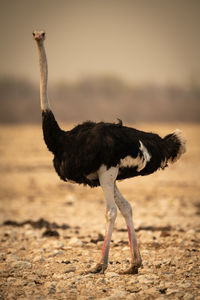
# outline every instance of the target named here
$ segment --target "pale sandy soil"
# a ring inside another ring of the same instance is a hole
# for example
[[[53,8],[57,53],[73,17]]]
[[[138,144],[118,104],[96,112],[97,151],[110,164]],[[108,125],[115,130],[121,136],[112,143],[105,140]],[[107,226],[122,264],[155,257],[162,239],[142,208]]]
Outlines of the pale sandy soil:
[[[136,126],[147,131],[155,131],[164,136],[177,127],[182,129],[188,141],[187,152],[179,162],[164,171],[160,171],[150,176],[130,179],[119,183],[118,185],[122,193],[132,205],[135,226],[140,245],[143,262],[143,267],[137,275],[118,275],[118,271],[126,268],[130,260],[128,241],[125,224],[122,216],[118,213],[110,251],[110,264],[105,274],[96,274],[81,275],[81,272],[93,266],[100,256],[102,241],[94,241],[100,234],[104,234],[105,221],[104,217],[105,209],[104,197],[100,188],[91,189],[83,186],[74,185],[60,181],[52,166],[52,157],[43,142],[40,126],[0,126],[0,171],[1,175],[0,188],[0,299],[158,299],[200,299],[200,251],[200,179],[200,125],[182,124],[169,125],[157,124],[137,124]],[[34,228],[30,223],[20,227],[4,225],[5,221],[10,220],[20,222],[28,220],[36,221],[42,218],[57,225],[68,224],[69,229],[55,228],[60,237],[42,237],[47,228]],[[146,227],[142,231],[141,226]]]

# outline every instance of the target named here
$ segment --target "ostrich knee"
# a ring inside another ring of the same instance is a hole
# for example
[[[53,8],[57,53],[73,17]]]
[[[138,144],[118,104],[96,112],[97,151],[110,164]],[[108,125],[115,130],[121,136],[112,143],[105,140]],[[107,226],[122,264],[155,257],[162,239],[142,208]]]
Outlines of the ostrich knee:
[[[121,210],[123,217],[124,215],[125,220],[129,219],[127,218],[132,218],[132,207],[128,201],[127,201],[123,204],[125,205],[122,205]]]
[[[110,208],[107,208],[106,213],[106,222],[107,224],[112,223],[114,224],[115,221],[117,216],[117,209],[116,205]]]
[[[130,204],[122,195],[118,193],[119,192],[115,190],[115,201],[120,211],[125,219],[126,220],[131,217],[132,219],[132,208]]]

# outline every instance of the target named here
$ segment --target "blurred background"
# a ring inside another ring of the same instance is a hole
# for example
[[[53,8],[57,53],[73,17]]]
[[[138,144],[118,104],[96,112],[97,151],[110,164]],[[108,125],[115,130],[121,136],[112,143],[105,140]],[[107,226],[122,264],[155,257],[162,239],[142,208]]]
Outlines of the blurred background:
[[[47,33],[47,38],[45,42],[49,68],[49,96],[52,107],[57,119],[66,122],[78,122],[86,119],[110,121],[114,121],[119,118],[126,122],[180,122],[200,122],[200,0],[175,0],[171,1],[153,0],[149,1],[141,0],[61,0],[57,1],[49,0],[36,0],[32,1],[22,0],[0,0],[1,7],[0,30],[1,39],[0,56],[0,123],[36,123],[41,121],[39,99],[39,71],[37,50],[31,34],[34,29],[44,29]]]

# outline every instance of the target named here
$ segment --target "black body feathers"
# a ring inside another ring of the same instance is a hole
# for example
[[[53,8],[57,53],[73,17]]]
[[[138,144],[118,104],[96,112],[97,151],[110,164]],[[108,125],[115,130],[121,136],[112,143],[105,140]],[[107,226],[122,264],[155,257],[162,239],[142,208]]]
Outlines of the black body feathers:
[[[108,168],[112,166],[119,166],[119,171],[117,179],[123,179],[140,175],[147,175],[152,173],[159,169],[167,166],[167,161],[173,162],[179,154],[180,150],[183,145],[183,141],[175,133],[167,136],[163,139],[155,133],[147,133],[131,128],[123,126],[121,119],[118,124],[100,122],[100,123],[91,122],[89,121],[77,126],[70,131],[64,131],[60,129],[51,111],[46,111],[42,113],[43,121],[43,130],[45,142],[48,148],[54,155],[54,166],[56,171],[62,180],[86,184],[90,186],[99,186],[99,181],[96,173],[102,164]]]
[[[61,130],[52,112],[50,111],[42,111],[42,124],[43,134],[44,140],[46,144],[48,149],[55,155],[59,155],[60,151],[60,145],[59,141],[61,140],[61,144],[63,142],[62,139],[62,138],[64,135],[64,131]]]

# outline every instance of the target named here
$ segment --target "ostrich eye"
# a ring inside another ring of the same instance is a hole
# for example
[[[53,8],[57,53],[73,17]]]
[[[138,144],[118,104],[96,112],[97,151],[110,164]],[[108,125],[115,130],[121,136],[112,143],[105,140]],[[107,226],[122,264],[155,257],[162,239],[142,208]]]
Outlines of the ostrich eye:
[[[32,32],[33,37],[36,35],[34,34],[36,33]]]
[[[43,38],[45,36],[45,32],[43,32],[42,34]]]

